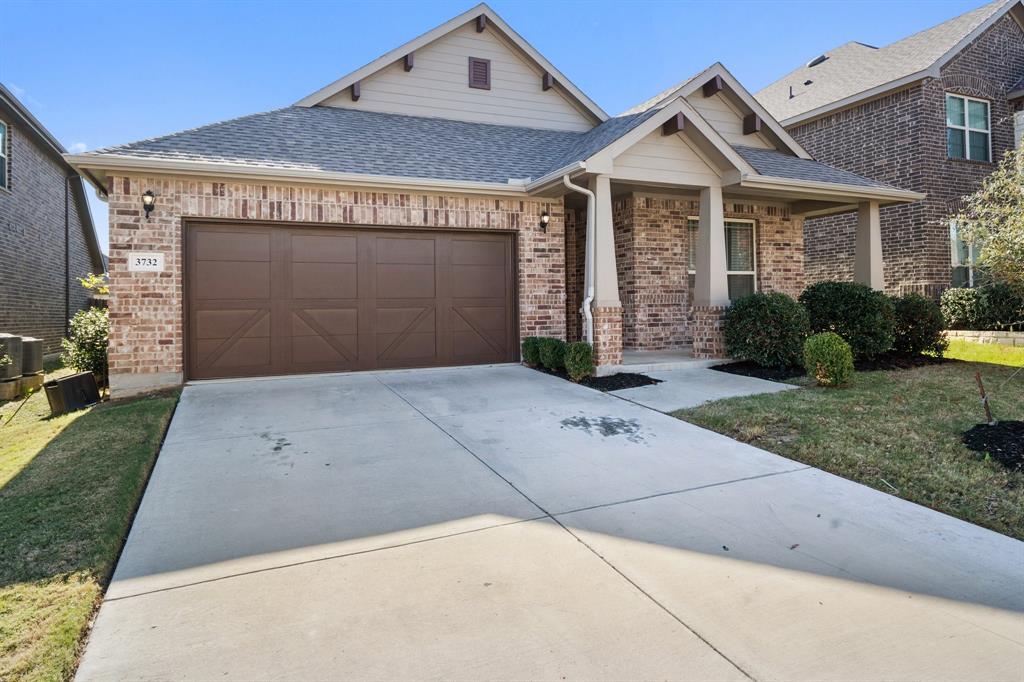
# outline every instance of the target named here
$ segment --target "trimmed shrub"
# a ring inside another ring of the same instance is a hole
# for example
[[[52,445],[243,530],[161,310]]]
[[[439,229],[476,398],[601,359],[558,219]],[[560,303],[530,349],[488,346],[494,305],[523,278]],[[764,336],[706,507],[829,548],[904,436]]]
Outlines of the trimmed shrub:
[[[1006,331],[1019,331],[1024,330],[1024,286],[1002,283],[996,283],[982,288],[982,294],[986,301],[984,322],[987,330]]]
[[[810,330],[808,314],[804,308],[792,298],[782,293],[756,293],[737,300],[727,312],[724,322],[724,333],[727,353],[735,359],[752,361],[763,367],[800,366],[804,342]]]
[[[799,300],[805,307],[809,315],[810,327],[813,333],[834,332],[844,339],[850,346],[855,359],[870,359],[885,353],[892,348],[894,338],[895,318],[894,306],[887,295],[862,284],[849,282],[822,282],[809,287],[800,295]]]
[[[536,367],[540,365],[541,361],[540,354],[540,347],[541,337],[525,337],[521,344],[522,358],[524,363],[532,367]]]
[[[566,371],[572,381],[576,382],[593,375],[595,369],[593,357],[593,348],[588,342],[575,342],[567,345],[565,351],[564,363]]]
[[[941,311],[950,329],[961,330],[981,329],[982,320],[987,316],[983,309],[985,302],[978,289],[960,287],[947,289],[941,296]]]
[[[894,333],[893,350],[901,355],[916,356],[928,351],[934,352],[941,357],[948,345],[943,333],[945,326],[945,321],[938,305],[933,301],[915,293],[911,293],[905,296],[893,299],[896,321]]]
[[[853,374],[853,356],[851,346],[837,334],[832,332],[825,332],[809,336],[804,345],[804,365],[808,375],[815,380],[820,386],[836,387],[846,383]]]
[[[993,283],[976,288],[952,288],[945,291],[941,298],[941,310],[949,329],[992,331],[1017,331],[1024,330],[1024,287],[1003,283]]]
[[[559,339],[553,338],[542,338],[540,341],[540,360],[544,367],[551,371],[556,371],[564,367],[566,348],[565,342]]]
[[[61,361],[66,366],[82,372],[93,372],[101,382],[107,378],[107,356],[109,325],[108,310],[96,307],[77,312],[70,322],[70,333],[68,338],[61,341],[62,348]]]

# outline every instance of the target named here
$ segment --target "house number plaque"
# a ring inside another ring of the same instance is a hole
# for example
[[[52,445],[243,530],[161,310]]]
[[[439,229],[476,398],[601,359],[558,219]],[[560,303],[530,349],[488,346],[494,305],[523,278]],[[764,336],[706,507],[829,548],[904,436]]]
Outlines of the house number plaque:
[[[154,252],[129,252],[128,257],[128,270],[132,272],[162,272],[165,268],[165,254],[162,252]]]

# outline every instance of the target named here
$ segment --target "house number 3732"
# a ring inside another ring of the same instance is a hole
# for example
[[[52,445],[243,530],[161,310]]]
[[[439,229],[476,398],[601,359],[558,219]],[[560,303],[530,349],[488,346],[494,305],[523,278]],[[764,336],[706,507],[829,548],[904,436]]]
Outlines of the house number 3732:
[[[165,268],[165,260],[163,252],[130,252],[128,255],[128,270],[134,272],[162,272]]]

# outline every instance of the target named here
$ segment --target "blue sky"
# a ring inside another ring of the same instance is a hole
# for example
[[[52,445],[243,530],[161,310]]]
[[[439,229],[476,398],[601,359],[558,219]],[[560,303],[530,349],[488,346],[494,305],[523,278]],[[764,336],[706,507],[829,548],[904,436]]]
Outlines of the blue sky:
[[[56,2],[5,0],[3,42],[0,52],[0,79],[70,151],[79,151],[160,135],[229,118],[286,106],[475,4],[472,0],[345,2],[294,0],[287,2],[200,1],[148,2]],[[851,39],[880,46],[980,6],[981,0],[877,1],[873,0],[664,2],[634,0],[542,1],[492,0],[492,8],[610,114],[620,112],[719,60],[753,92],[813,57]],[[107,244],[106,205],[90,197],[103,248]]]

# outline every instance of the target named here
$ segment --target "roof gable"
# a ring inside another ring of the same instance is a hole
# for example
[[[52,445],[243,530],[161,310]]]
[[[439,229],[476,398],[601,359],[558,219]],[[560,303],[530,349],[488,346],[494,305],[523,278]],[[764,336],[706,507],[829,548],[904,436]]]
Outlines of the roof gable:
[[[442,118],[551,129],[585,131],[608,118],[602,110],[485,4],[481,4],[390,52],[297,102],[297,106],[327,105],[390,113],[427,115]],[[489,89],[469,88],[468,83],[468,56],[491,60],[491,81]]]
[[[715,64],[693,77],[671,87],[625,113],[638,113],[660,106],[677,97],[683,97],[702,113],[715,130],[731,143],[771,148],[807,159],[812,158],[783,127],[721,63]],[[748,136],[742,134],[742,118],[752,114],[760,118],[763,124],[762,131]],[[703,86],[714,78],[721,79],[723,88],[718,92],[705,97]]]
[[[1019,22],[1024,22],[1024,4],[1019,0],[997,0],[928,29],[919,32],[881,48],[854,42],[847,43],[814,59],[758,92],[756,97],[785,125],[790,126],[930,76],[937,77],[945,64],[1008,12]]]

